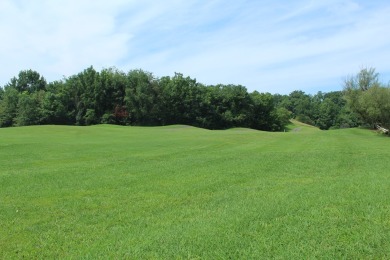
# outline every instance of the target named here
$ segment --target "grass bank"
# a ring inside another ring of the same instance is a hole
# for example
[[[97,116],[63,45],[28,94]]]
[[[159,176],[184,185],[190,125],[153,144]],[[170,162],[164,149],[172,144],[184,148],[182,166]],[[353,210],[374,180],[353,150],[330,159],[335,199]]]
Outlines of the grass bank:
[[[323,258],[390,258],[390,217],[389,138],[384,138],[368,130],[354,129],[323,131],[294,122],[286,133],[270,133],[244,129],[213,131],[184,126],[152,127],[127,127],[104,125],[86,127],[54,126],[38,126],[0,129],[0,258],[125,258],[200,259]]]

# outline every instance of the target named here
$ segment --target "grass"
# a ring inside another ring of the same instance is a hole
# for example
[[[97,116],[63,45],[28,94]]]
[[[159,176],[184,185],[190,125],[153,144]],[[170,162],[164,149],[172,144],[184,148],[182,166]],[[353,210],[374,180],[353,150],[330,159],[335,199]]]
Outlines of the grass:
[[[105,259],[110,258],[149,259],[242,259],[283,258],[293,259],[312,258],[366,258],[377,259],[390,257],[390,181],[389,174],[390,140],[368,130],[356,129],[325,131],[294,122],[286,133],[270,133],[244,129],[212,131],[185,126],[147,127],[127,127],[103,125],[86,127],[54,126],[38,126],[0,129],[0,259],[29,258],[74,258]]]

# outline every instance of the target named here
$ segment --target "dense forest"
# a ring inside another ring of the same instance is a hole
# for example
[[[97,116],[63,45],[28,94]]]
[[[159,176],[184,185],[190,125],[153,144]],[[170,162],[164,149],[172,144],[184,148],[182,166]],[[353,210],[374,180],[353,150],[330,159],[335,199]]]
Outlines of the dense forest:
[[[38,72],[31,70],[22,71],[8,83],[0,89],[0,127],[52,124],[81,125],[88,125],[104,123],[126,125],[154,126],[176,124],[185,124],[210,129],[225,129],[233,127],[243,127],[271,131],[282,131],[291,118],[316,126],[322,129],[353,127],[361,125],[373,126],[378,125],[389,127],[390,117],[390,88],[379,82],[374,69],[362,69],[357,75],[346,80],[342,91],[325,93],[319,92],[313,96],[300,91],[294,91],[288,95],[253,92],[249,94],[245,87],[240,85],[204,85],[191,78],[176,72],[173,77],[168,76],[157,78],[152,73],[141,70],[132,70],[126,73],[115,68],[104,69],[98,73],[92,66],[75,75],[49,83]]]

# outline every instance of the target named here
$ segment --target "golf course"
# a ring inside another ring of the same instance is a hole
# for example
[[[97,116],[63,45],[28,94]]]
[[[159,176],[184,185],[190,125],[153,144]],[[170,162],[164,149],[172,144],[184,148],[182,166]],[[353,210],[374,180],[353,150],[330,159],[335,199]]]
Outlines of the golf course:
[[[390,257],[390,138],[371,130],[356,128],[323,131],[293,120],[285,132],[268,132],[242,128],[223,130],[209,130],[183,125],[147,127],[108,125],[78,126],[35,126],[0,128],[0,259],[230,259],[385,259]]]

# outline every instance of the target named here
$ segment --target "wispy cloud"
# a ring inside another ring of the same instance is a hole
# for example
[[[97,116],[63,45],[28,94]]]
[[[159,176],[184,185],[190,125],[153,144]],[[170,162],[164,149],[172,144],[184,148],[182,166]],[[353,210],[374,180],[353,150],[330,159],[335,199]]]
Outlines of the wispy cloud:
[[[127,55],[128,50],[126,44],[131,35],[116,30],[115,15],[120,9],[120,3],[114,8],[106,5],[104,1],[96,1],[92,2],[82,1],[2,1],[0,8],[0,29],[2,37],[0,48],[3,70],[0,75],[2,82],[9,79],[11,75],[16,75],[20,70],[30,68],[37,70],[51,79],[61,79],[63,75],[67,75],[78,72],[90,65],[101,66],[108,66],[117,62],[117,60]]]
[[[341,89],[341,79],[347,75],[356,72],[363,66],[373,66],[386,77],[390,76],[390,26],[390,4],[385,1],[358,1],[346,0],[312,1],[308,0],[292,1],[241,1],[225,0],[197,1],[193,0],[141,1],[17,1],[3,0],[0,4],[0,33],[5,36],[0,43],[2,70],[0,74],[0,84],[4,84],[21,69],[31,68],[37,70],[50,80],[58,79],[78,72],[90,65],[100,68],[114,66],[124,70],[140,68],[153,72],[157,76],[171,75],[175,72],[181,72],[207,84],[225,83],[242,84],[252,91],[288,93],[298,88],[311,93]]]

